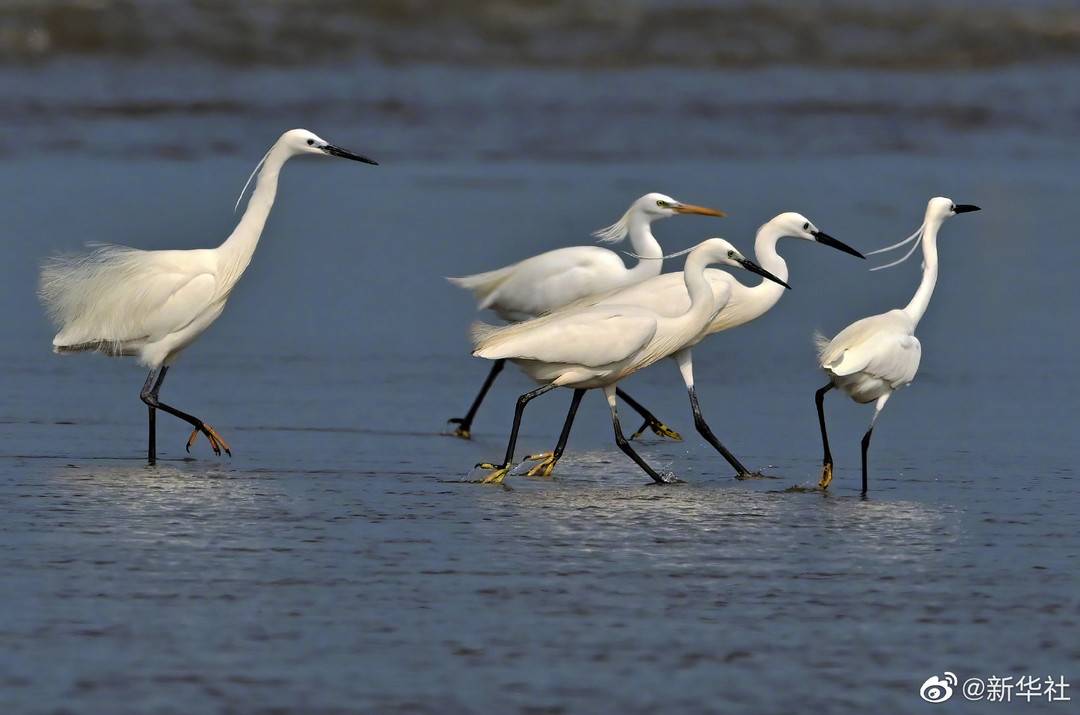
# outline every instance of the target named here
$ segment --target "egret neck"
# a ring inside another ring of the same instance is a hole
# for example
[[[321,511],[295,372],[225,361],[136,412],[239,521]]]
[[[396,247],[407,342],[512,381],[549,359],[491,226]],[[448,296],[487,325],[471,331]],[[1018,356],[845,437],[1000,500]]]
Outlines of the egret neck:
[[[776,276],[782,281],[788,281],[789,273],[786,262],[776,250],[777,242],[787,235],[783,229],[769,222],[759,228],[755,241],[755,255],[758,265]],[[786,289],[783,285],[762,278],[759,284],[747,289],[752,294],[752,300],[748,302],[748,306],[752,306],[753,313],[747,317],[747,321],[755,319],[770,310],[779,300]]]
[[[938,231],[942,223],[941,218],[927,219],[922,238],[923,262],[923,276],[918,288],[910,302],[903,310],[911,319],[914,325],[918,324],[926,311],[934,290],[938,275],[938,257],[936,244]]]
[[[636,210],[631,212],[628,222],[628,232],[633,251],[640,258],[635,266],[626,272],[625,285],[633,285],[659,275],[663,266],[663,251],[660,245],[651,232],[651,219],[642,212]]]
[[[690,300],[690,305],[684,314],[674,319],[680,326],[693,330],[692,335],[704,330],[710,320],[715,316],[718,307],[716,295],[705,276],[704,271],[710,263],[716,262],[717,258],[709,252],[697,250],[690,253],[684,266],[684,280]]]
[[[218,249],[222,263],[222,285],[226,293],[239,279],[249,264],[258,243],[276,196],[279,174],[283,165],[293,154],[292,150],[283,142],[279,140],[268,152],[258,173],[254,189],[250,197],[245,211],[235,229]]]

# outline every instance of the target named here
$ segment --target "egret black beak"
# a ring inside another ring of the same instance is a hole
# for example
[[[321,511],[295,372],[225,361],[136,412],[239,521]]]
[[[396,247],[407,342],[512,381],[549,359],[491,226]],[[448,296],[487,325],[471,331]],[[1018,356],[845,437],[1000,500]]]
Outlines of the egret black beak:
[[[975,205],[965,204],[958,204],[954,206],[954,213],[957,214],[978,211],[982,209]]]
[[[321,148],[325,152],[330,155],[357,161],[373,165],[378,165],[378,162],[369,158],[353,153],[339,147],[328,144]]]
[[[817,242],[857,257],[865,259],[864,255],[851,247],[823,232],[814,230],[811,234]]]
[[[748,259],[733,259],[747,270],[783,286],[788,289],[791,289],[790,285],[783,281],[773,274]]]
[[[694,214],[717,217],[725,217],[728,215],[723,211],[701,206],[680,203],[671,207],[676,212],[680,214]]]

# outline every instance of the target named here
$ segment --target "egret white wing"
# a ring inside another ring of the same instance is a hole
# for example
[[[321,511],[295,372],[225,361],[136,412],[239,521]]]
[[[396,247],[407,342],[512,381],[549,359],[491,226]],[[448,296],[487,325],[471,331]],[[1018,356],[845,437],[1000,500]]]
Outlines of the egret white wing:
[[[196,276],[182,276],[175,274],[161,283],[173,283],[161,287],[148,306],[149,310],[137,327],[136,332],[141,332],[154,340],[183,329],[205,312],[212,304],[217,292],[217,279],[207,272]]]
[[[515,265],[514,269],[480,304],[481,308],[491,308],[512,319],[520,319],[535,316],[555,309],[586,296],[612,288],[614,281],[625,273],[625,265],[613,251],[599,247],[582,246],[554,250],[526,259]]]
[[[859,346],[876,335],[883,333],[894,333],[909,334],[913,332],[910,320],[906,320],[902,311],[896,310],[860,319],[850,324],[830,340],[819,333],[814,334],[819,354],[819,364],[823,367],[830,367],[840,359],[845,351]]]
[[[145,251],[117,246],[100,246],[87,255],[57,257],[44,266],[41,277],[40,295],[59,330],[53,342],[57,348],[116,344],[158,337],[185,327],[213,302],[216,292],[215,266],[206,251]]]
[[[576,364],[592,367],[608,365],[624,360],[643,348],[655,335],[657,328],[656,317],[633,307],[608,307],[585,308],[570,315],[559,315],[557,319],[543,318],[494,329],[476,331],[475,356],[491,359],[528,359],[547,363]]]
[[[689,295],[685,286],[684,274],[680,271],[657,276],[635,284],[597,297],[596,305],[631,305],[646,308],[665,317],[679,317],[690,307]],[[588,303],[590,299],[586,298],[581,303]]]
[[[822,366],[838,377],[862,373],[881,379],[895,388],[908,383],[915,377],[921,358],[921,344],[914,335],[890,330],[865,333],[861,339],[838,350],[830,350],[828,355],[822,357]],[[842,332],[833,342],[844,336]]]

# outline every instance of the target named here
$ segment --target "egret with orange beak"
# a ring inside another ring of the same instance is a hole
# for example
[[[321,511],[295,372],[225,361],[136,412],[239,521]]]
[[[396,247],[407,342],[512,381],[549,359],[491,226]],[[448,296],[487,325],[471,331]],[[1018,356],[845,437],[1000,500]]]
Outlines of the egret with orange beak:
[[[552,250],[492,271],[448,280],[455,285],[472,291],[478,302],[478,310],[489,309],[508,322],[517,322],[530,319],[558,309],[588,296],[630,286],[661,274],[663,250],[651,231],[651,224],[657,220],[679,215],[726,216],[723,211],[682,202],[661,193],[649,193],[636,200],[619,220],[593,234],[600,243],[616,244],[629,237],[634,253],[646,258],[629,269],[615,251],[597,246],[578,246]],[[464,439],[470,439],[473,420],[487,393],[505,364],[505,360],[495,360],[479,392],[465,415],[448,421],[457,426],[453,434]],[[619,395],[638,411],[656,434],[678,440],[682,438],[620,390]]]

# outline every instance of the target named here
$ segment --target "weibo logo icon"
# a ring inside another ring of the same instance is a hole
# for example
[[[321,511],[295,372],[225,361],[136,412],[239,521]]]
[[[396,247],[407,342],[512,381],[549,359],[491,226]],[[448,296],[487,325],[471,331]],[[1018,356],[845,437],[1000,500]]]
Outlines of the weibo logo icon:
[[[953,687],[957,685],[958,679],[954,673],[946,671],[940,677],[935,675],[928,678],[921,686],[919,692],[921,698],[926,701],[932,703],[939,703],[944,702],[950,699],[953,693]]]

